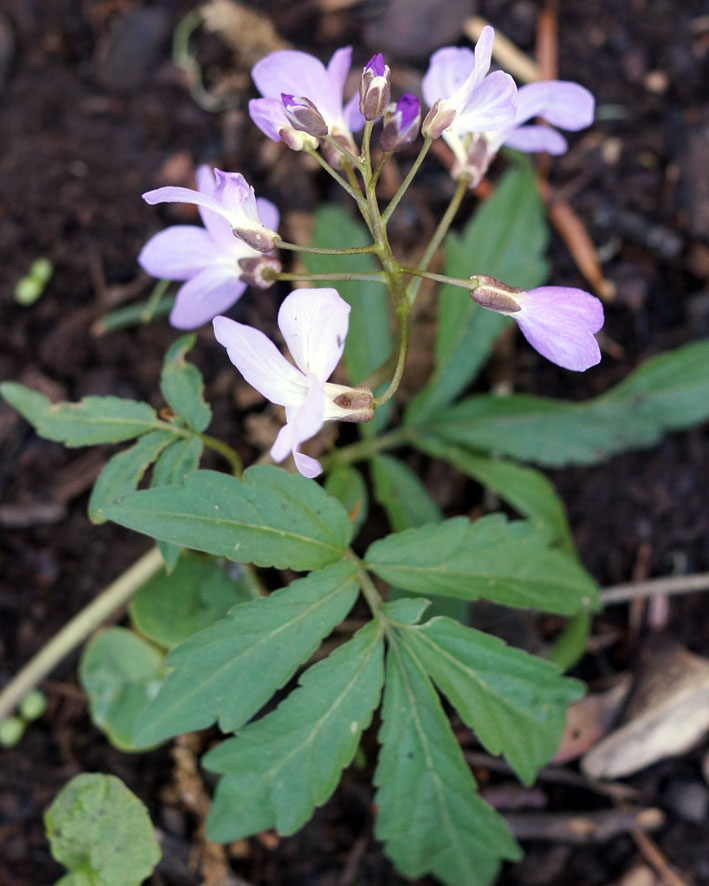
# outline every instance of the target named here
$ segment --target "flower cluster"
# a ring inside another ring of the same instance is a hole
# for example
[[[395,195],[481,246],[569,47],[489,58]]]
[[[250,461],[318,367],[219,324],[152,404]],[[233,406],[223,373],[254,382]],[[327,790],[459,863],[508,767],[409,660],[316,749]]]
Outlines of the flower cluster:
[[[249,101],[250,118],[268,138],[314,155],[321,147],[326,159],[320,160],[355,198],[352,182],[355,168],[371,177],[370,140],[375,121],[382,121],[378,145],[382,155],[380,167],[392,153],[410,146],[421,132],[425,138],[421,159],[433,140],[442,138],[452,151],[451,176],[469,186],[476,187],[503,144],[524,151],[565,152],[567,143],[555,127],[575,131],[591,124],[595,105],[591,93],[576,83],[553,81],[532,83],[517,89],[513,78],[501,71],[490,72],[494,39],[494,29],[485,26],[474,50],[449,46],[434,53],[422,83],[423,98],[429,109],[422,124],[420,99],[409,93],[392,102],[390,69],[381,54],[376,54],[362,70],[359,91],[346,101],[344,95],[353,52],[350,47],[337,50],[327,65],[307,53],[288,50],[273,52],[255,64],[251,74],[261,97]],[[377,404],[367,388],[348,388],[326,382],[342,356],[351,310],[334,289],[299,289],[283,301],[277,321],[295,366],[259,331],[219,315],[236,303],[248,285],[264,288],[282,275],[275,248],[297,248],[278,239],[279,211],[268,201],[257,197],[242,175],[201,166],[197,171],[196,190],[166,186],[142,195],[147,203],[180,202],[197,205],[204,226],[174,225],[151,237],[139,255],[140,265],[153,276],[182,281],[170,319],[177,328],[192,329],[214,319],[215,335],[245,379],[271,401],[285,407],[287,420],[270,453],[279,462],[292,452],[298,471],[312,478],[322,470],[318,462],[300,451],[301,444],[316,434],[325,420],[367,421]],[[600,301],[581,290],[565,287],[542,287],[525,293],[480,274],[471,278],[471,296],[482,307],[512,316],[529,343],[548,359],[567,369],[584,370],[600,361],[600,353],[594,335],[604,323]],[[354,135],[364,128],[361,150]],[[351,172],[349,187],[338,170]],[[545,125],[530,122],[539,117]]]

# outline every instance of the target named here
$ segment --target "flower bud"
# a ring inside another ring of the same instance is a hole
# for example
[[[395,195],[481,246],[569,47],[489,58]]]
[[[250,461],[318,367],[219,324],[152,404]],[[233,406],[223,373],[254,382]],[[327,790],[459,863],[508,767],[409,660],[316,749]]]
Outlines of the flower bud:
[[[326,400],[325,413],[325,419],[358,423],[370,421],[374,417],[373,400],[373,393],[368,387],[361,385],[351,387],[330,383],[325,383],[324,388]]]
[[[315,104],[306,97],[281,94],[281,99],[283,104],[286,117],[295,130],[301,131],[317,138],[328,135],[328,126]]]
[[[249,246],[259,252],[264,253],[271,253],[275,248],[275,240],[278,236],[276,232],[269,230],[264,225],[249,227],[235,227],[232,229],[235,236],[243,241]]]
[[[242,271],[239,279],[247,284],[259,289],[268,289],[275,281],[275,274],[280,273],[282,266],[279,260],[270,256],[263,255],[240,259],[238,263]]]
[[[385,63],[381,53],[376,53],[365,66],[361,77],[359,94],[360,98],[360,111],[366,120],[371,122],[380,118],[390,101],[390,68]]]
[[[396,104],[391,103],[384,114],[383,127],[379,144],[381,149],[388,152],[401,150],[410,145],[416,138],[418,134],[421,116],[419,98],[406,92]]]
[[[522,310],[519,297],[525,295],[525,290],[510,286],[492,277],[485,275],[476,275],[470,279],[478,283],[471,289],[470,294],[474,301],[484,308],[503,314],[509,314],[516,313]]]
[[[422,129],[422,134],[427,138],[435,139],[440,137],[444,130],[450,126],[456,117],[456,110],[452,107],[446,107],[446,103],[442,99],[438,99],[432,106],[423,122]]]

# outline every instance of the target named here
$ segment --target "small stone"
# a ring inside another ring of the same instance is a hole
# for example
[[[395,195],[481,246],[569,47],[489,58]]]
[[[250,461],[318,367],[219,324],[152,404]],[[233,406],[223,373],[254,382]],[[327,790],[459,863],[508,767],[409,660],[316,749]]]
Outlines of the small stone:
[[[705,821],[709,812],[709,790],[698,781],[683,779],[672,779],[665,792],[665,805],[686,821],[699,824]]]

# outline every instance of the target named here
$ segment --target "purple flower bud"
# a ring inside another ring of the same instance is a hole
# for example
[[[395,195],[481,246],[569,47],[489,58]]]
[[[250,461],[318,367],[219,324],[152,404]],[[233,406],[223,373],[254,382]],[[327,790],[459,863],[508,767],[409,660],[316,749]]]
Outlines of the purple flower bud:
[[[383,128],[380,140],[380,148],[385,151],[396,151],[401,150],[409,145],[414,141],[418,134],[421,115],[419,98],[406,92],[395,105],[391,103],[384,115]]]
[[[326,136],[328,132],[328,126],[315,104],[306,97],[282,94],[281,98],[286,118],[293,128],[317,138]]]
[[[422,133],[425,137],[434,139],[439,138],[442,134],[454,121],[457,113],[454,108],[444,106],[442,100],[439,99],[434,103],[423,122]]]
[[[377,53],[367,64],[363,70],[359,90],[360,101],[359,105],[361,113],[367,121],[374,121],[381,117],[390,101],[390,69],[385,63],[381,53]]]

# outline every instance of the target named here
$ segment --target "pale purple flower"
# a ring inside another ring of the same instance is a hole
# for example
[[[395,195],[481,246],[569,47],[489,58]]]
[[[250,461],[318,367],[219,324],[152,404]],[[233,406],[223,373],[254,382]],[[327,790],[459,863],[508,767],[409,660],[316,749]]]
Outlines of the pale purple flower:
[[[482,31],[474,52],[467,48],[445,47],[434,53],[422,82],[422,89],[425,101],[431,108],[422,128],[425,135],[435,138],[442,135],[452,146],[470,132],[485,132],[508,126],[514,122],[516,86],[510,75],[499,71],[488,75],[494,40],[494,29],[487,25]]]
[[[286,115],[282,96],[308,99],[314,105],[326,124],[330,135],[352,142],[351,132],[359,130],[365,122],[358,108],[359,96],[355,95],[343,107],[343,90],[351,64],[352,48],[345,46],[334,53],[327,67],[316,57],[297,50],[282,50],[271,53],[254,65],[251,72],[255,84],[263,97],[249,101],[249,114],[258,128],[274,141],[285,140],[290,147],[301,149],[309,144],[317,147],[317,139],[295,129]]]
[[[364,68],[361,76],[359,94],[360,98],[359,107],[361,113],[367,121],[375,121],[382,116],[390,101],[390,67],[385,63],[382,53],[377,53],[370,60]]]
[[[479,125],[479,121],[458,113],[452,125],[443,131],[443,136],[455,155],[454,176],[469,175],[474,186],[480,182],[495,155],[503,144],[527,152],[546,151],[552,154],[561,154],[568,148],[565,139],[554,129],[544,126],[523,124],[535,117],[541,117],[554,125],[573,132],[592,124],[594,113],[594,99],[590,92],[578,84],[564,81],[545,81],[525,85],[516,92],[516,112],[511,118],[493,126]],[[469,49],[448,47],[435,52],[423,81],[423,93],[428,104],[432,105],[442,97],[450,101],[461,92],[460,82],[473,63],[477,64],[484,31],[476,48],[475,57]],[[487,44],[491,50],[492,42],[488,35]]]
[[[326,420],[366,421],[372,418],[372,393],[365,388],[351,388],[326,382],[342,357],[348,328],[350,307],[333,288],[294,290],[282,303],[278,316],[278,325],[296,366],[289,362],[262,332],[224,317],[216,317],[213,322],[215,335],[218,341],[227,348],[228,356],[247,382],[272,402],[285,407],[287,423],[280,431],[271,450],[271,458],[280,463],[292,452],[298,472],[307,477],[316,477],[323,471],[318,461],[300,452],[300,445],[315,435]]]
[[[569,370],[583,371],[598,363],[601,359],[600,350],[594,334],[600,330],[604,321],[603,305],[598,298],[580,289],[568,287],[547,286],[525,291],[506,286],[493,278],[480,275],[479,284],[471,293],[472,298],[483,307],[512,317],[531,346],[551,362]]]
[[[278,227],[279,211],[267,200],[255,198],[242,176],[222,172],[203,165],[196,170],[197,190],[175,187],[165,187],[143,195],[148,203],[177,201],[197,204],[204,226],[177,225],[166,228],[148,240],[138,257],[141,267],[152,276],[163,279],[186,281],[179,290],[170,317],[171,325],[181,329],[193,329],[224,312],[239,299],[247,286],[240,278],[239,260],[258,256],[262,254],[234,235],[233,224],[243,222],[238,213],[243,211],[250,223],[262,226],[260,219],[266,224],[265,230]],[[246,188],[246,210],[241,203],[232,209],[224,193],[242,195]]]

